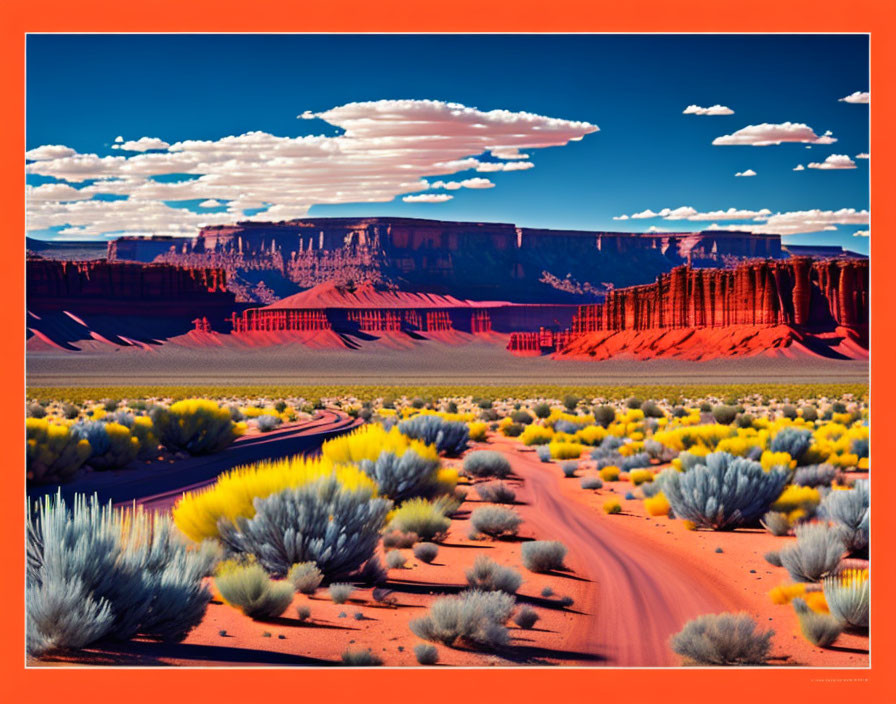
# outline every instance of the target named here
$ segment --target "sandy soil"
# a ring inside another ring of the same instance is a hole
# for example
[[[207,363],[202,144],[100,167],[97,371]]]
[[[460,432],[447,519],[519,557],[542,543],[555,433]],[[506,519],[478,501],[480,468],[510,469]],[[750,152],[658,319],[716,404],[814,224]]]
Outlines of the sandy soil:
[[[301,344],[240,348],[205,346],[200,348],[166,345],[147,351],[132,347],[109,346],[98,342],[85,343],[81,352],[68,352],[49,348],[28,350],[26,364],[27,386],[60,386],[216,384],[277,383],[286,384],[510,384],[550,383],[566,385],[664,383],[795,383],[838,382],[867,383],[869,370],[868,361],[750,357],[719,359],[697,362],[671,359],[586,361],[556,360],[541,356],[529,357],[514,356],[492,341],[476,341],[460,346],[430,339],[408,349],[384,343],[355,349],[313,349]]]

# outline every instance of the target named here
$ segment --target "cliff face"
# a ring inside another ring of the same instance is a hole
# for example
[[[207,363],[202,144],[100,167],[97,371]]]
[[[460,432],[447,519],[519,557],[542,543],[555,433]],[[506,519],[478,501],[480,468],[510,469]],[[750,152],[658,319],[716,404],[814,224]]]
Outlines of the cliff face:
[[[187,268],[164,264],[144,264],[128,262],[110,262],[101,260],[79,261],[65,261],[30,258],[26,260],[26,293],[29,304],[42,301],[51,305],[54,301],[95,299],[114,304],[121,301],[150,303],[161,302],[233,302],[233,295],[227,292],[225,271],[215,268]]]
[[[855,328],[868,323],[868,260],[830,260],[814,261],[805,257],[796,257],[789,260],[746,262],[731,270],[678,268],[657,278],[656,283],[611,291],[603,304],[580,306],[573,322],[572,333],[608,331],[714,327],[737,325],[789,325],[824,328],[842,327]]]
[[[783,256],[779,236],[712,231],[700,233],[615,233],[518,228],[512,224],[449,222],[400,218],[325,218],[277,223],[250,222],[203,228],[197,238],[121,238],[109,244],[110,260],[159,261],[192,266],[216,266],[226,270],[240,297],[251,299],[250,286],[261,279],[282,297],[330,280],[340,284],[365,281],[395,285],[409,291],[422,291],[482,300],[499,299],[523,302],[569,302],[599,299],[607,288],[644,283],[689,260],[694,267],[727,265],[748,257],[777,258]]]

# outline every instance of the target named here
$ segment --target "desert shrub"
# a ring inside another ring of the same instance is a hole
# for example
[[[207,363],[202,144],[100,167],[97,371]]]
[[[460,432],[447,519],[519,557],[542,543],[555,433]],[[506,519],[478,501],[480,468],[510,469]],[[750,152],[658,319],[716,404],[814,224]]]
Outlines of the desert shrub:
[[[534,405],[533,411],[536,417],[540,419],[545,419],[549,417],[551,413],[551,406],[547,403],[542,402]]]
[[[640,407],[646,418],[661,418],[665,416],[663,411],[656,402],[648,400],[642,403]]]
[[[385,582],[388,578],[388,572],[384,567],[377,556],[373,556],[365,562],[357,572],[354,578],[359,582],[365,585],[376,585]]]
[[[602,510],[609,515],[622,513],[622,507],[620,502],[617,498],[613,497],[608,499],[604,502],[602,506]]]
[[[521,574],[511,568],[500,565],[487,557],[480,555],[476,559],[472,568],[466,572],[467,581],[472,588],[484,591],[501,591],[510,594],[515,594],[522,582]]]
[[[419,664],[424,665],[435,665],[438,661],[438,651],[436,647],[430,644],[425,643],[421,643],[414,646],[414,654]]]
[[[639,486],[653,481],[654,477],[653,473],[651,471],[644,469],[634,469],[629,471],[629,480],[634,486]]]
[[[413,532],[403,532],[399,530],[391,530],[383,535],[382,542],[384,548],[391,548],[408,549],[413,547],[419,541],[419,536]]]
[[[485,442],[487,438],[488,426],[486,422],[468,422],[469,438],[472,441],[481,442]]]
[[[662,462],[668,462],[678,456],[678,452],[649,437],[644,443],[644,449],[649,458],[658,460]]]
[[[783,566],[781,562],[780,555],[778,551],[771,551],[764,554],[764,559],[770,564],[777,567],[781,567]]]
[[[442,540],[450,527],[450,520],[447,516],[445,506],[420,498],[414,498],[404,502],[393,514],[390,525],[391,528],[408,533],[413,532],[421,539],[427,541]]]
[[[602,405],[594,409],[593,414],[596,422],[606,428],[616,419],[616,411],[612,406]]]
[[[799,461],[811,445],[812,439],[812,434],[810,430],[791,427],[785,427],[776,434],[771,440],[769,447],[771,452],[786,452],[795,460]]]
[[[680,632],[672,636],[670,644],[674,652],[689,661],[702,665],[760,665],[767,661],[774,631],[758,632],[756,622],[746,613],[734,614],[724,613],[700,616],[688,622]]]
[[[742,458],[736,458],[726,452],[711,453],[704,458],[705,464],[698,465],[685,472],[674,472],[664,476],[662,488],[676,516],[691,521],[698,527],[707,527],[716,530],[730,530],[757,520],[768,511],[769,507],[780,495],[789,478],[789,472],[777,469],[766,472],[759,463]]]
[[[518,410],[510,414],[511,420],[515,423],[519,423],[523,425],[530,425],[533,421],[533,417],[528,411],[522,410]]]
[[[646,497],[644,500],[645,509],[650,516],[668,516],[671,507],[664,494],[660,491],[652,496]]]
[[[838,619],[855,628],[867,629],[869,622],[870,586],[867,570],[845,570],[838,575],[826,578],[823,583],[823,591],[831,614]]]
[[[800,412],[803,419],[812,422],[818,421],[818,412],[815,406],[807,405],[801,408]]]
[[[513,620],[520,628],[527,629],[531,629],[540,618],[538,614],[534,610],[527,606],[523,606],[514,616]]]
[[[786,513],[775,511],[769,511],[762,518],[761,523],[766,529],[770,533],[775,536],[785,536],[789,534],[791,526],[790,522]]]
[[[301,562],[293,565],[287,574],[287,579],[293,586],[295,590],[303,594],[309,595],[313,594],[323,581],[323,574],[314,562]]]
[[[563,399],[563,404],[567,410],[571,412],[575,412],[577,408],[580,401],[579,397],[572,395],[568,395]]]
[[[844,539],[844,530],[838,527],[832,527],[822,523],[808,523],[797,526],[794,530],[797,539],[796,543],[781,550],[778,555],[782,565],[794,580],[802,582],[816,582],[832,573],[838,565],[846,549]]]
[[[601,479],[608,482],[615,481],[619,479],[620,472],[618,467],[613,465],[609,465],[599,469],[599,474]]]
[[[267,414],[262,414],[256,418],[256,423],[260,432],[265,433],[272,431],[281,425],[282,421],[278,416]]]
[[[470,522],[473,528],[477,531],[495,538],[515,535],[522,520],[519,515],[512,510],[501,507],[481,507],[474,510],[470,516]]]
[[[797,409],[791,405],[787,404],[782,406],[780,410],[782,417],[793,420],[797,417]]]
[[[824,648],[833,643],[842,632],[844,625],[843,621],[829,614],[813,611],[803,599],[795,598],[792,602],[797,615],[801,633],[811,643],[815,646]]]
[[[514,503],[516,496],[514,490],[502,482],[490,482],[482,484],[477,484],[476,489],[477,493],[483,501],[494,503],[505,503],[510,504]]]
[[[348,490],[356,490],[371,494],[376,491],[376,483],[355,466],[334,467],[328,459],[307,459],[300,456],[276,461],[261,462],[250,466],[237,468],[220,476],[212,486],[185,494],[174,507],[173,516],[176,524],[181,531],[194,540],[220,537],[220,526],[233,523],[238,517],[251,518],[257,512],[253,500],[265,498],[284,489],[297,487],[328,477],[334,477]]]
[[[400,422],[398,426],[400,432],[407,436],[436,446],[437,451],[448,456],[458,456],[466,449],[469,439],[469,430],[465,423],[456,421],[446,421],[439,416],[427,415],[419,415],[410,419]]]
[[[815,488],[822,486],[829,486],[834,482],[838,475],[838,469],[832,465],[824,464],[812,465],[798,468],[795,472],[793,480],[793,484],[800,486],[806,486]]]
[[[321,450],[323,457],[338,465],[349,464],[358,464],[364,460],[375,461],[384,453],[392,453],[400,456],[411,450],[423,458],[438,462],[438,455],[435,446],[405,435],[396,427],[387,428],[380,424],[368,424],[350,433],[338,436],[323,443]]]
[[[50,422],[45,419],[36,419],[28,418],[26,422],[26,475],[28,482],[33,484],[62,483],[67,481],[75,475],[90,455],[91,449],[88,441],[73,433],[68,426]]]
[[[480,450],[469,453],[464,459],[463,466],[464,473],[473,477],[490,477],[505,478],[511,471],[511,466],[507,458],[499,452],[487,450]]]
[[[728,405],[717,405],[712,408],[712,415],[716,422],[721,424],[728,425],[734,422],[738,412],[736,407]]]
[[[311,610],[309,606],[305,605],[298,605],[296,611],[297,617],[300,622],[306,621],[310,618],[311,614]]]
[[[155,640],[181,641],[203,618],[212,593],[202,583],[217,555],[212,551],[187,545],[167,516],[136,510],[122,510],[76,494],[70,511],[59,493],[54,497],[47,496],[30,511],[27,519],[26,636],[28,653],[37,656],[58,649],[78,649],[107,636],[123,641],[138,635]]]
[[[36,403],[32,403],[27,405],[26,409],[26,413],[27,417],[34,418],[44,418],[47,414],[45,408],[41,405]]]
[[[543,573],[564,569],[564,559],[567,553],[567,548],[561,543],[557,541],[530,541],[522,544],[521,555],[523,565],[532,572]]]
[[[544,426],[531,424],[527,426],[519,436],[520,441],[526,446],[539,445],[546,445],[551,441],[554,435],[554,431],[550,428]]]
[[[244,425],[234,423],[228,410],[220,407],[215,402],[201,399],[191,399],[174,402],[169,408],[155,407],[151,414],[160,442],[171,451],[184,451],[195,456],[221,451],[232,443],[245,429]]]
[[[583,477],[580,481],[580,485],[582,489],[591,490],[595,490],[599,489],[603,487],[603,482],[600,478],[596,477]]]
[[[346,603],[348,599],[355,589],[353,585],[346,583],[332,583],[328,589],[328,593],[332,601],[337,604],[342,604]]]
[[[70,403],[64,403],[62,407],[62,413],[63,417],[67,419],[72,420],[78,417],[80,413],[80,408]]]
[[[578,462],[566,462],[561,465],[561,469],[565,478],[572,478],[576,477],[576,473],[579,467]]]
[[[536,454],[540,461],[546,463],[551,461],[551,455],[550,448],[546,445],[541,445],[536,448]]]
[[[520,437],[524,432],[527,426],[517,423],[511,423],[500,426],[501,433],[507,437]]]
[[[771,506],[771,510],[790,514],[795,511],[799,511],[804,515],[809,515],[815,512],[816,507],[820,501],[820,494],[818,490],[810,487],[803,487],[789,484]]]
[[[752,427],[755,418],[751,415],[746,413],[742,413],[737,416],[735,423],[740,428],[748,428]]]
[[[510,639],[505,625],[515,605],[514,597],[502,591],[485,592],[476,590],[470,590],[454,596],[444,597],[436,600],[425,617],[411,621],[409,625],[413,633],[422,639],[442,643],[450,647],[460,640],[478,647],[493,648],[506,645]]]
[[[554,440],[548,445],[551,457],[555,459],[567,460],[572,459],[577,459],[586,447],[578,443],[570,442],[564,442]]]
[[[489,408],[481,411],[479,415],[480,420],[486,422],[493,422],[498,420],[500,416],[495,410]]]
[[[426,563],[432,563],[438,554],[439,550],[438,545],[430,542],[423,542],[414,546],[413,553],[416,558]]]
[[[381,658],[369,649],[354,649],[348,648],[341,655],[341,659],[344,665],[355,667],[362,667],[381,666],[383,663]]]
[[[380,493],[398,502],[416,496],[430,496],[438,490],[438,459],[419,455],[413,450],[409,449],[399,456],[393,452],[382,452],[375,461],[363,459],[358,466],[377,483]]]
[[[712,409],[712,405],[708,402],[704,401],[699,404],[698,408],[701,413],[711,413]]]
[[[118,469],[125,466],[135,459],[140,449],[140,443],[138,439],[132,436],[130,429],[124,425],[113,422],[83,421],[71,426],[72,433],[88,441],[91,447],[91,454],[85,463],[98,470],[107,470]]]
[[[359,567],[374,554],[386,516],[392,506],[391,501],[374,497],[372,491],[366,488],[348,489],[335,477],[326,477],[305,485],[287,489],[255,501],[256,514],[251,518],[237,517],[233,524],[221,523],[222,539],[234,552],[254,555],[265,569],[275,576],[286,575],[291,566],[298,562],[314,561],[328,580],[347,575]]]
[[[392,549],[387,552],[385,556],[386,566],[390,569],[399,569],[404,567],[406,563],[406,559],[400,551],[396,549]]]
[[[636,397],[630,397],[625,400],[624,404],[627,408],[632,410],[636,409],[640,409],[643,404],[642,400]]]
[[[290,606],[295,589],[290,581],[275,581],[270,578],[261,565],[256,563],[242,564],[235,561],[229,561],[222,564],[215,578],[215,585],[225,602],[241,611],[247,616],[253,619],[271,619],[279,616]]]
[[[868,547],[870,522],[870,495],[868,481],[859,480],[855,482],[854,489],[832,491],[823,499],[819,511],[822,516],[835,522],[844,529],[843,535],[847,550],[852,553],[863,551]]]

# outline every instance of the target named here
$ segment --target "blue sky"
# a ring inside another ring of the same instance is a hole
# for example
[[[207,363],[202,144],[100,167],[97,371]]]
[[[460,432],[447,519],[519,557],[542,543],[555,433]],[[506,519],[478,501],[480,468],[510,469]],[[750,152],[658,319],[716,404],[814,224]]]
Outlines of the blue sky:
[[[149,136],[171,145],[184,140],[217,140],[256,131],[289,138],[311,135],[339,136],[343,129],[321,119],[295,119],[302,112],[320,113],[349,103],[423,99],[456,103],[482,111],[507,110],[596,125],[599,129],[560,146],[521,149],[534,167],[517,171],[479,172],[469,169],[425,179],[429,182],[487,178],[495,187],[426,190],[452,196],[444,202],[405,202],[402,191],[387,202],[321,204],[313,195],[308,216],[383,215],[511,222],[526,226],[636,231],[653,227],[676,231],[718,226],[787,224],[793,232],[813,227],[805,214],[775,219],[671,220],[663,217],[616,220],[623,215],[680,208],[699,214],[730,209],[777,214],[823,211],[817,219],[837,229],[788,235],[788,242],[837,244],[867,253],[869,239],[852,233],[869,229],[854,212],[838,218],[837,211],[868,209],[868,159],[854,157],[869,153],[868,105],[839,99],[868,89],[868,44],[866,36],[798,35],[742,36],[496,35],[449,36],[229,35],[30,35],[27,44],[27,148],[62,144],[78,154],[105,157],[164,154],[165,150],[127,153],[112,148],[118,135],[126,142]],[[713,145],[713,140],[752,125],[789,123],[805,124],[818,138],[830,131],[834,143],[783,143],[771,146]],[[79,189],[104,180],[65,181],[57,176],[63,166],[26,177],[31,186],[60,182]],[[217,207],[200,207],[201,198],[164,202],[170,207],[227,218],[226,199]],[[57,224],[32,232],[40,236],[78,236],[90,216],[82,213],[75,229]],[[63,207],[42,196],[41,224],[61,222]],[[682,110],[693,104],[705,107],[719,104],[735,111],[730,115],[684,115]],[[856,168],[793,168],[823,163],[831,154],[848,156]],[[147,205],[145,231],[154,231],[165,215]],[[131,192],[123,186],[120,194],[100,193],[93,200],[125,200]],[[338,174],[321,178],[332,192],[342,192]],[[140,224],[141,210],[128,211],[128,231]],[[157,182],[189,178],[171,174],[149,177]],[[480,162],[501,161],[486,154]],[[750,169],[756,176],[735,177]]]

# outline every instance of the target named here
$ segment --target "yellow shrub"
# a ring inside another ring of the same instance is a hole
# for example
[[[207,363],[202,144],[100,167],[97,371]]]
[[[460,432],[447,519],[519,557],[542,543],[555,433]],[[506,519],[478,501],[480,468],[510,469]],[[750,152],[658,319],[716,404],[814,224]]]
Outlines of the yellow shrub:
[[[604,427],[596,425],[590,425],[576,432],[574,437],[577,442],[587,445],[592,446],[598,445],[609,434]]]
[[[816,488],[794,485],[788,485],[775,502],[771,505],[771,510],[784,513],[789,513],[801,509],[807,512],[815,507],[820,503],[821,497],[819,492]]]
[[[603,503],[602,508],[605,513],[610,514],[617,514],[622,512],[622,507],[619,499],[615,498],[610,498]]]
[[[696,525],[697,524],[692,521],[688,520],[684,520],[683,519],[682,524],[686,530],[692,531],[696,531]]]
[[[819,590],[817,591],[807,591],[803,597],[804,600],[810,609],[819,613],[829,613],[829,608],[823,591]]]
[[[526,426],[519,438],[522,443],[527,446],[549,444],[554,437],[554,431],[550,428],[538,425],[533,423]]]
[[[620,471],[618,467],[614,465],[604,466],[599,472],[599,475],[603,481],[617,481],[619,478]]]
[[[357,467],[349,465],[334,467],[334,463],[327,457],[310,459],[298,456],[292,458],[240,467],[220,476],[210,487],[187,493],[176,504],[172,513],[175,524],[188,537],[198,542],[204,539],[218,537],[218,520],[232,521],[238,517],[250,518],[255,515],[254,499],[263,498],[288,488],[294,488],[325,477],[334,476],[349,490],[362,490],[376,494],[377,487],[375,482]]]
[[[789,453],[785,452],[773,452],[766,450],[761,454],[760,463],[765,471],[769,471],[773,468],[778,467],[782,467],[786,469],[792,469],[796,467],[796,461],[792,459]]]
[[[72,435],[69,424],[51,422],[47,419],[26,418],[26,475],[29,482],[40,483],[52,482],[57,483],[70,479],[90,456],[91,450],[89,442],[85,439],[79,439]]]
[[[418,440],[413,440],[404,435],[395,426],[387,432],[380,424],[368,424],[351,433],[333,438],[322,444],[321,454],[335,464],[350,464],[357,463],[364,459],[375,461],[382,452],[391,452],[400,456],[410,448],[423,458],[438,460],[438,455],[435,446],[426,444]]]
[[[646,482],[652,482],[654,477],[653,472],[647,469],[640,468],[630,470],[628,474],[629,480],[633,485],[638,486]]]
[[[803,597],[806,593],[806,583],[794,583],[781,585],[773,588],[767,593],[773,604],[783,605],[790,603],[795,597]]]
[[[644,499],[644,505],[647,512],[650,516],[663,516],[668,514],[671,507],[668,501],[661,491],[653,496]]]
[[[469,422],[468,427],[470,440],[478,442],[483,442],[487,439],[488,424],[484,422]]]
[[[436,493],[452,493],[457,485],[459,480],[459,474],[457,469],[448,467],[442,467],[437,470],[436,477],[436,481],[439,491]]]
[[[552,441],[549,445],[550,453],[552,458],[564,460],[578,458],[584,450],[584,446],[577,443],[561,442]]]

